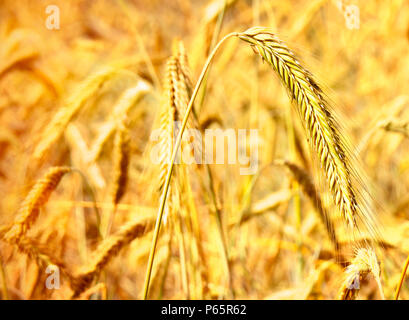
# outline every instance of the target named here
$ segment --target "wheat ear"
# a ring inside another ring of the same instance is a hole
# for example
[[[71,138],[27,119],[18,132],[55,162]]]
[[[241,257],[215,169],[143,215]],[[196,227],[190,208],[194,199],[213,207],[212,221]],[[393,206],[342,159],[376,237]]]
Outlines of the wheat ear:
[[[74,281],[71,273],[64,262],[57,258],[53,256],[53,255],[48,249],[46,245],[38,243],[35,239],[29,238],[24,236],[19,239],[17,243],[17,247],[19,251],[28,255],[32,259],[40,266],[46,267],[44,266],[54,265],[58,267],[60,272],[68,278],[70,285]]]
[[[334,225],[328,212],[324,206],[321,199],[309,174],[302,168],[295,164],[285,160],[276,160],[275,163],[279,165],[284,165],[290,170],[294,177],[301,186],[304,192],[310,199],[322,222],[326,226],[327,233],[335,248],[335,250],[338,254],[340,247],[340,245],[337,238],[335,230]]]
[[[174,82],[177,77],[177,58],[173,56],[168,59],[166,67],[166,73],[163,99],[161,107],[160,120],[160,135],[159,139],[160,147],[160,157],[159,190],[162,190],[166,179],[166,175],[170,161],[173,148],[174,124],[176,120],[176,115],[175,86]]]
[[[182,41],[177,41],[174,43],[173,54],[177,59],[179,63],[179,69],[178,71],[179,77],[186,87],[186,89],[188,97],[190,97],[192,93],[192,89],[191,74],[188,61],[188,57],[186,51],[186,50]],[[186,103],[185,108],[186,108],[189,101],[186,101]]]
[[[120,120],[117,126],[115,137],[113,155],[113,171],[110,194],[112,203],[114,208],[107,215],[103,221],[103,231],[104,237],[108,235],[112,227],[117,205],[125,193],[128,181],[128,170],[130,159],[130,141],[129,130],[127,124],[127,118]]]
[[[207,59],[191,96],[183,118],[181,126],[175,141],[175,146],[173,149],[169,165],[167,169],[165,182],[162,189],[162,193],[160,203],[157,214],[151,248],[149,256],[147,268],[144,285],[143,298],[147,299],[149,291],[149,286],[151,277],[154,258],[164,211],[170,186],[170,183],[175,161],[180,144],[182,140],[182,136],[187,124],[189,115],[192,110],[194,101],[197,95],[198,91],[213,58],[220,47],[227,39],[238,35],[238,33],[230,33],[220,40]]]
[[[345,278],[341,287],[340,292],[338,298],[341,300],[355,300],[357,296],[360,289],[361,282],[370,272],[373,275],[378,285],[381,296],[384,300],[383,292],[380,280],[380,269],[378,261],[375,253],[373,249],[361,248],[356,251],[356,254],[350,265],[346,268],[345,273]]]
[[[351,158],[342,139],[337,125],[322,91],[311,75],[299,62],[291,50],[268,29],[255,27],[241,33],[230,33],[220,40],[210,54],[203,68],[192,94],[184,116],[180,130],[178,134],[167,171],[155,227],[145,280],[144,291],[144,300],[148,296],[150,277],[162,219],[170,184],[174,163],[193,104],[211,62],[221,45],[228,39],[232,37],[237,37],[250,44],[257,53],[273,67],[295,102],[306,129],[313,148],[320,161],[335,202],[343,216],[345,223],[353,232],[358,229],[357,223],[358,219],[364,223],[368,230],[376,234],[376,230],[372,216],[366,207],[364,201],[358,201],[360,194],[352,181],[360,180],[355,176],[350,163]]]
[[[166,67],[164,99],[161,106],[160,123],[161,127],[160,138],[161,156],[160,161],[159,192],[163,188],[173,148],[173,139],[176,133],[180,110],[186,108],[188,102],[189,96],[184,72],[188,72],[187,67],[183,72],[179,55],[175,53],[168,59]],[[168,201],[166,212],[176,218],[174,225],[178,236],[183,288],[189,298],[190,295],[188,281],[189,277],[186,265],[186,257],[185,253],[186,249],[185,235],[181,231],[183,228],[181,216],[179,212],[180,201],[179,185],[174,184],[169,191],[172,197],[170,204]],[[187,59],[185,56],[181,58]]]
[[[409,138],[409,122],[407,121],[401,121],[393,119],[392,120],[384,121],[386,122],[382,124],[382,128],[387,131],[399,133],[406,137],[407,138]]]
[[[64,107],[59,110],[49,124],[41,134],[41,138],[34,151],[34,158],[40,159],[51,146],[62,134],[68,124],[72,119],[80,110],[87,100],[108,80],[120,71],[117,67],[107,66],[89,77],[82,82],[68,99]]]
[[[9,241],[16,241],[23,237],[27,231],[36,220],[38,217],[40,209],[48,200],[52,192],[55,190],[63,176],[67,173],[71,172],[72,169],[68,167],[54,167],[49,169],[45,175],[37,181],[24,200],[18,212],[16,219],[10,229],[5,235],[5,238]]]
[[[239,38],[249,43],[255,52],[271,65],[278,75],[292,98],[295,102],[313,148],[319,159],[326,176],[328,184],[333,196],[334,201],[339,208],[348,226],[352,229],[357,227],[357,216],[361,220],[369,223],[366,215],[368,214],[361,203],[358,203],[359,193],[353,183],[354,175],[350,162],[351,158],[342,139],[337,125],[326,100],[323,92],[311,75],[299,62],[292,51],[275,35],[267,29],[255,27],[240,34]]]
[[[123,119],[118,125],[115,138],[114,149],[113,181],[113,187],[111,193],[112,201],[114,205],[117,205],[125,192],[128,180],[128,170],[130,158],[130,142],[129,129],[126,122],[126,119]]]
[[[80,269],[80,271],[76,273],[74,282],[72,287],[74,291],[73,298],[77,297],[90,286],[93,280],[101,271],[120,251],[122,249],[135,239],[141,237],[146,233],[152,230],[153,226],[153,219],[150,217],[139,217],[135,220],[129,222],[125,225],[115,234],[105,239],[98,247],[90,263]]]
[[[101,154],[106,143],[115,133],[116,126],[118,119],[122,119],[129,116],[130,112],[134,106],[138,104],[141,99],[149,92],[150,88],[149,84],[143,80],[138,80],[136,85],[126,90],[119,98],[117,102],[113,107],[112,111],[108,117],[108,121],[102,126],[100,133],[94,140],[92,148],[88,156],[88,162],[92,163],[98,159]]]

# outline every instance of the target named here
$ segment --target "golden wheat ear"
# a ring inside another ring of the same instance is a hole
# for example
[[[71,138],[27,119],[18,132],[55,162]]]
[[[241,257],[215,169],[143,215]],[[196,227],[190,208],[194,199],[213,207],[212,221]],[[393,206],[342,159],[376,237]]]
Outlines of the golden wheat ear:
[[[115,66],[108,66],[103,68],[90,76],[81,83],[67,100],[64,107],[59,110],[51,121],[41,134],[39,143],[35,147],[33,155],[35,159],[40,159],[51,146],[54,143],[58,140],[63,133],[66,127],[79,111],[88,99],[97,92],[98,89],[108,80],[122,71]]]
[[[114,154],[113,177],[113,185],[111,193],[112,201],[114,205],[117,205],[125,193],[128,180],[128,170],[130,158],[130,142],[129,129],[127,123],[127,119],[123,119],[118,125],[115,137],[114,148]]]
[[[161,165],[159,179],[159,190],[162,190],[165,180],[168,167],[170,162],[173,149],[173,142],[179,128],[175,126],[176,122],[181,122],[183,116],[186,112],[190,97],[191,83],[189,76],[189,71],[186,54],[182,43],[178,42],[173,56],[168,59],[166,69],[165,83],[163,99],[160,114],[160,138],[161,154],[160,163]],[[188,129],[198,129],[196,119],[189,119],[187,126]],[[201,151],[195,143],[195,154],[201,154]],[[199,138],[195,135],[195,141]]]
[[[166,69],[165,84],[160,113],[160,134],[159,138],[160,150],[160,160],[159,190],[162,190],[165,180],[173,149],[174,126],[177,111],[175,97],[175,79],[177,79],[177,60],[175,57],[171,57],[167,62]]]
[[[362,284],[362,280],[370,273],[372,274],[378,286],[380,294],[382,299],[384,299],[384,296],[380,279],[380,269],[378,261],[375,253],[373,249],[363,248],[359,248],[356,252],[355,256],[351,263],[346,269],[344,274],[345,278],[339,292],[338,299],[343,300],[355,300],[357,297]]]
[[[114,257],[126,246],[135,239],[141,237],[153,229],[154,221],[152,217],[148,217],[139,217],[134,220],[129,222],[120,228],[117,233],[107,238],[101,243],[100,243],[91,260],[88,264],[81,267],[76,274],[72,283],[73,294],[73,298],[76,298],[90,286],[93,280],[112,259]]]
[[[192,93],[192,88],[191,73],[190,71],[188,58],[185,47],[182,41],[180,40],[175,40],[173,44],[173,55],[177,60],[179,64],[179,68],[178,72],[179,78],[184,84],[185,85],[188,97],[190,98],[190,97]],[[188,106],[187,105],[189,101],[187,101],[186,107]]]
[[[111,211],[104,217],[102,225],[103,233],[105,238],[109,233],[113,224],[117,206],[124,194],[125,194],[128,182],[128,169],[130,161],[130,139],[129,130],[127,122],[127,117],[118,121],[115,134],[113,154],[113,171],[111,185],[110,195],[113,206],[113,210]]]
[[[41,244],[34,239],[24,236],[19,239],[16,245],[19,251],[25,254],[36,262],[38,266],[45,267],[52,265],[57,266],[62,274],[66,276],[70,283],[73,281],[73,276],[72,278],[71,272],[66,264],[58,258],[54,256],[52,252],[47,248],[47,245]]]
[[[11,227],[4,236],[6,240],[14,242],[24,236],[27,231],[35,222],[39,215],[40,209],[48,200],[51,194],[56,188],[64,175],[72,171],[71,167],[53,167],[47,171],[47,173],[40,179],[34,185],[24,200],[18,212],[16,219]]]
[[[307,133],[312,149],[318,158],[325,176],[334,201],[340,211],[349,230],[353,235],[358,229],[358,221],[363,222],[368,230],[372,231],[377,229],[366,203],[362,198],[356,181],[361,181],[352,166],[352,156],[345,144],[339,128],[330,109],[329,105],[321,88],[313,78],[312,74],[304,68],[291,50],[274,34],[268,29],[256,27],[239,34],[239,38],[250,44],[255,52],[271,65],[278,75],[281,81],[286,88],[297,109]]]
[[[123,92],[114,106],[112,112],[107,116],[107,121],[100,129],[99,133],[92,144],[92,147],[88,156],[87,159],[89,163],[97,161],[103,151],[106,144],[114,134],[117,126],[118,119],[129,118],[132,108],[137,105],[143,97],[148,94],[151,89],[150,85],[142,79],[139,79],[135,85]]]

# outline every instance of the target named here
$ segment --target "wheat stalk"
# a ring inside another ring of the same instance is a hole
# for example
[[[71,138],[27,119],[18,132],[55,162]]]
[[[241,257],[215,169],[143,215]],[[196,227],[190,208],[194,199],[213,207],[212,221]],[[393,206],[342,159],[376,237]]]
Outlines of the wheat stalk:
[[[145,279],[144,287],[143,298],[147,299],[149,291],[149,287],[152,271],[153,262],[154,258],[164,211],[167,198],[170,186],[170,183],[176,157],[182,138],[183,133],[187,125],[189,115],[192,110],[194,101],[197,95],[198,91],[213,58],[223,42],[232,37],[239,35],[236,33],[232,33],[227,35],[222,39],[219,42],[215,47],[209,56],[203,68],[189,101],[180,129],[176,138],[175,143],[170,160],[170,164],[167,169],[165,182],[162,189],[162,193],[157,215],[151,249],[150,251]]]
[[[398,285],[396,289],[394,299],[397,300],[399,299],[400,292],[404,281],[405,279],[406,273],[409,266],[409,255],[406,260],[403,268],[401,274]]]
[[[295,102],[313,148],[320,161],[335,203],[338,207],[348,228],[354,234],[359,231],[357,220],[362,221],[372,234],[377,235],[376,227],[372,215],[368,210],[365,202],[361,200],[360,193],[354,183],[360,181],[351,165],[351,158],[344,141],[341,137],[339,128],[331,112],[323,92],[311,75],[299,62],[292,51],[268,29],[255,27],[241,33],[230,33],[220,40],[210,54],[204,66],[194,89],[185,113],[180,130],[176,139],[171,158],[167,171],[158,212],[145,281],[144,292],[145,300],[148,294],[151,271],[162,219],[175,160],[182,140],[183,133],[187,125],[189,115],[193,108],[193,104],[211,62],[218,50],[225,41],[232,37],[238,37],[252,46],[255,52],[271,65],[278,75],[292,98]]]

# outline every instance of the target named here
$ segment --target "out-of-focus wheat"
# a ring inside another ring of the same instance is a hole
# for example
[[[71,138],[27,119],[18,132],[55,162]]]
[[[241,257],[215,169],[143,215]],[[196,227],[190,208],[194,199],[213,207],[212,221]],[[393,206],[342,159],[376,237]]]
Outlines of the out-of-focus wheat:
[[[374,277],[378,285],[381,297],[384,298],[381,284],[380,283],[380,270],[378,261],[375,253],[373,249],[361,248],[356,251],[356,254],[350,265],[346,268],[345,273],[345,278],[339,293],[339,300],[355,300],[357,296],[360,289],[361,283],[365,276],[371,273]]]
[[[119,120],[129,116],[131,110],[149,91],[151,89],[148,83],[140,79],[135,85],[128,89],[122,94],[113,108],[112,112],[108,116],[107,124],[106,122],[101,128],[101,133],[97,136],[92,144],[92,148],[88,156],[88,161],[91,163],[97,160],[101,153],[107,141],[114,135],[117,124]]]
[[[409,138],[409,122],[407,121],[391,120],[387,120],[386,122],[382,124],[382,128],[383,128],[387,131],[399,133],[403,135],[408,138]]]
[[[38,241],[34,239],[22,236],[17,243],[18,250],[28,255],[32,259],[37,262],[37,264],[43,267],[47,267],[51,265],[58,267],[61,274],[67,277],[70,283],[74,281],[71,272],[66,264],[62,261],[53,255],[47,247],[46,245],[38,243]]]
[[[119,122],[116,133],[115,140],[113,155],[114,156],[113,171],[113,185],[111,193],[112,201],[114,205],[118,204],[125,192],[128,180],[128,170],[130,158],[130,142],[129,129],[126,123],[126,119]]]
[[[72,95],[68,99],[64,107],[59,110],[51,121],[41,134],[39,142],[35,148],[33,156],[38,159],[42,157],[44,154],[61,135],[68,124],[71,120],[80,110],[86,101],[109,79],[122,70],[112,66],[108,66],[103,68],[83,81],[76,89]]]
[[[48,200],[51,194],[58,185],[63,176],[71,171],[71,168],[67,167],[53,167],[47,171],[47,173],[40,179],[35,184],[23,202],[19,210],[15,220],[9,231],[5,234],[5,238],[9,241],[17,241],[24,236],[27,231],[36,220],[38,217],[40,209]]]
[[[98,247],[91,261],[86,265],[80,268],[80,270],[74,275],[75,279],[71,285],[74,291],[73,298],[77,297],[90,286],[93,280],[111,260],[114,257],[119,253],[119,251],[135,239],[142,236],[153,229],[154,221],[152,217],[139,217],[134,220],[129,222],[120,228],[118,232],[104,240]]]
[[[340,248],[338,240],[336,235],[335,228],[330,216],[325,208],[319,195],[311,178],[305,170],[295,164],[288,161],[282,160],[284,161],[277,160],[275,163],[286,166],[291,172],[295,178],[301,186],[306,195],[311,199],[311,202],[315,208],[322,222],[326,228],[328,235],[333,244],[336,251],[338,253]]]

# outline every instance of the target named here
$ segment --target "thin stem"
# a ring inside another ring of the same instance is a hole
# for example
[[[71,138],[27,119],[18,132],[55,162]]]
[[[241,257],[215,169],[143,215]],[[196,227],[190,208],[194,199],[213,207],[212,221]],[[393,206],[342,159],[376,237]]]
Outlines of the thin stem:
[[[151,74],[155,87],[159,89],[161,88],[159,79],[156,73],[154,66],[150,57],[147,51],[144,43],[139,33],[138,34],[138,29],[133,22],[135,19],[133,18],[127,5],[123,0],[119,0],[119,4],[121,8],[131,23],[128,23],[136,34],[136,37],[137,43],[141,52],[142,58],[144,61],[148,69],[148,72]]]
[[[89,183],[86,176],[82,173],[82,171],[74,167],[70,167],[72,172],[77,172],[81,177],[85,187],[89,193],[92,201],[92,206],[95,213],[98,232],[101,239],[103,238],[103,234],[101,228],[101,216],[98,207],[94,190]],[[85,204],[83,207],[87,207]]]
[[[405,278],[406,273],[409,265],[409,254],[408,256],[403,269],[401,275],[398,287],[397,287],[395,295],[395,300],[398,300],[402,285]]]
[[[218,43],[209,56],[204,66],[191,97],[179,132],[175,142],[175,146],[172,154],[171,163],[168,169],[166,178],[161,198],[160,205],[158,211],[151,248],[148,263],[146,275],[145,279],[143,299],[147,299],[148,295],[149,287],[153,264],[154,257],[158,240],[159,233],[164,210],[165,205],[169,189],[170,182],[173,170],[174,164],[178,151],[181,142],[182,136],[186,126],[188,118],[192,109],[194,101],[197,95],[198,91],[208,69],[213,58],[217,51],[220,47],[223,42],[230,38],[234,36],[238,36],[238,32],[234,32],[227,35],[222,39]]]
[[[209,49],[213,49],[217,43],[218,38],[220,34],[224,18],[225,13],[227,6],[227,2],[228,1],[224,0],[223,10],[219,13],[214,31]],[[207,90],[208,76],[210,72],[211,67],[210,67],[208,72],[204,79],[203,83],[203,87],[201,97],[199,101],[199,105],[197,109],[199,111],[201,110],[204,103],[205,98]]]
[[[179,251],[181,271],[182,285],[183,288],[186,294],[186,299],[189,300],[191,296],[190,292],[190,288],[188,272],[187,267],[186,250],[186,245],[185,236],[184,236],[186,232],[183,227],[182,223],[182,219],[180,214],[180,210],[177,210],[177,221],[175,224],[175,230],[178,238],[179,246]]]
[[[7,283],[6,271],[5,270],[2,259],[0,256],[0,275],[2,282],[2,288],[3,300],[8,300],[9,298]]]
[[[376,277],[376,281],[379,291],[381,298],[381,300],[385,300],[385,296],[383,290],[381,282],[379,277]]]
[[[214,182],[210,166],[206,163],[206,170],[208,175],[210,192],[212,199],[216,216],[216,222],[220,236],[221,243],[223,251],[223,257],[225,264],[226,271],[228,280],[228,285],[233,298],[235,297],[235,293],[233,288],[233,284],[232,273],[228,252],[227,242],[226,238],[224,234],[222,219],[222,215],[219,207],[217,201],[216,194],[214,186]]]
[[[295,214],[295,223],[298,236],[296,240],[297,246],[297,266],[296,271],[297,281],[301,281],[304,267],[304,262],[302,254],[302,235],[301,228],[302,220],[301,211],[300,188],[299,184],[294,178],[291,182],[291,186],[293,190],[294,194],[293,198],[293,202]],[[296,142],[295,137],[294,126],[292,120],[292,110],[287,108],[286,117],[286,124],[288,132],[288,141],[291,161],[296,162]]]

